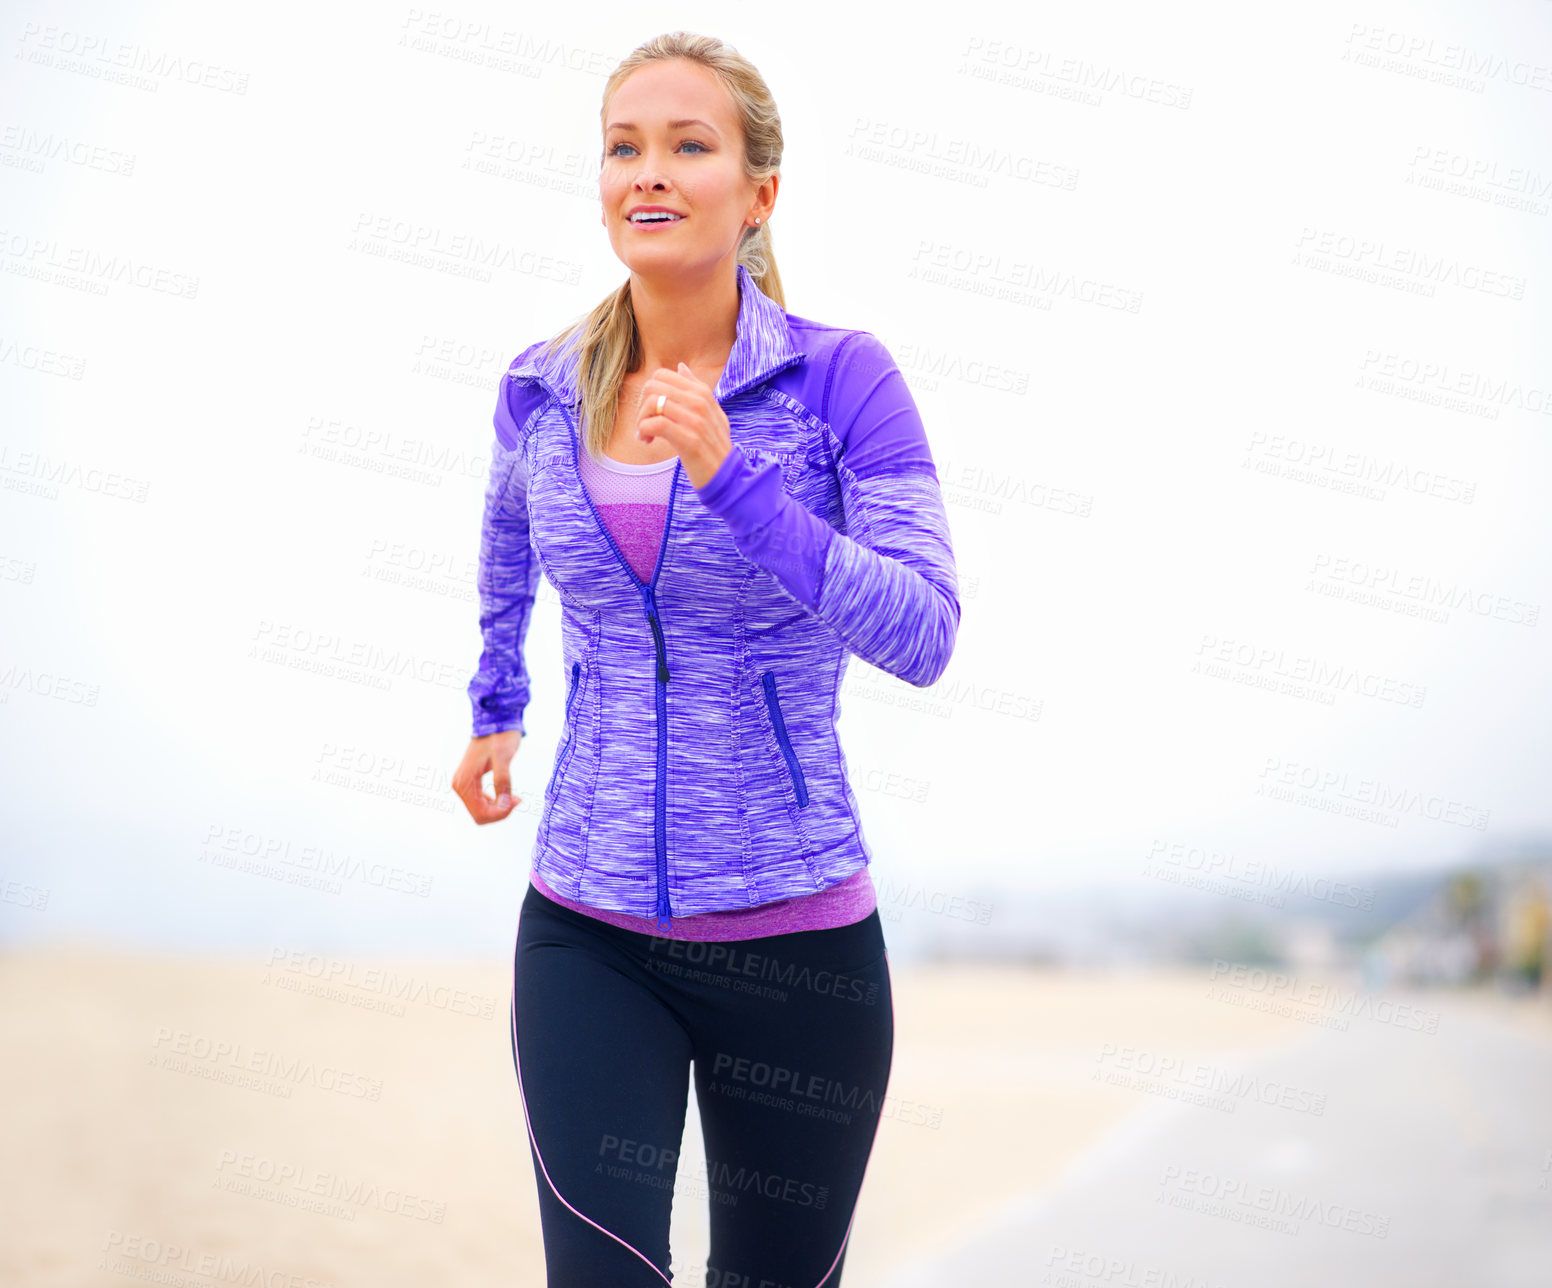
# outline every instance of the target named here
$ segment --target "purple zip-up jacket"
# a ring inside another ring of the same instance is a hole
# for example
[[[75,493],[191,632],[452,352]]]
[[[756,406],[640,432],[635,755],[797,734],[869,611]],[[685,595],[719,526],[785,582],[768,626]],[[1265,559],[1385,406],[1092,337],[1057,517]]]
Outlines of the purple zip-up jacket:
[[[874,335],[797,318],[765,295],[740,263],[737,336],[714,393],[729,422],[732,449],[705,487],[696,489],[676,462],[664,537],[652,578],[644,581],[628,564],[600,519],[578,473],[580,399],[575,354],[528,346],[505,374],[497,400],[478,567],[483,652],[469,687],[475,737],[517,728],[531,693],[523,648],[541,570],[561,602],[566,713],[538,825],[531,865],[555,891],[593,907],[658,919],[746,907],[820,891],[872,861],[837,733],[838,695],[850,654],[922,688],[938,680],[951,658],[960,618],[956,567],[940,487],[920,415],[896,362]]]

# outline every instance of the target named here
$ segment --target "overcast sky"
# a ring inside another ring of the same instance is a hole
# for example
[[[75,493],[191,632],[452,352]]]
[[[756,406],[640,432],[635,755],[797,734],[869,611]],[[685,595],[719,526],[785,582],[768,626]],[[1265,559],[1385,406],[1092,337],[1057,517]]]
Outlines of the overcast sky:
[[[479,650],[472,578],[494,391],[512,356],[594,305],[625,276],[597,219],[598,112],[605,74],[637,42],[672,24],[721,34],[759,65],[778,99],[787,145],[772,233],[791,313],[877,334],[908,376],[938,463],[961,576],[963,623],[950,670],[927,691],[852,661],[841,726],[878,879],[949,892],[1147,880],[1149,856],[1209,853],[1325,874],[1441,863],[1549,826],[1548,445],[1552,440],[1552,155],[1546,6],[1305,6],[1296,11],[1185,4],[1019,9],[985,21],[945,14],[931,31],[816,6],[781,24],[711,5],[555,11],[520,29],[510,7],[470,4],[443,24],[379,8],[269,6],[245,16],[190,5],[27,7],[6,20],[15,55],[4,83],[0,475],[0,763],[7,783],[0,940],[103,936],[171,948],[295,942],[419,951],[509,948],[563,703],[557,601],[544,586],[526,653],[536,686],[516,776],[527,803],[504,824],[476,829],[447,784],[469,736],[465,686]],[[304,883],[318,853],[341,875],[320,889]]]

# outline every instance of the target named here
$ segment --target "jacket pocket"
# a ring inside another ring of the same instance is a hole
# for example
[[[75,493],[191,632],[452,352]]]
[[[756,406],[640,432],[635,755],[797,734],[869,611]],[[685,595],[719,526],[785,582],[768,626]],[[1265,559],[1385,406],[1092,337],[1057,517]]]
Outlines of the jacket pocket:
[[[556,762],[549,785],[546,790],[546,795],[553,797],[561,772],[571,748],[575,732],[572,716],[572,709],[579,685],[581,663],[578,661],[573,663],[565,710],[564,721],[566,736],[556,758]]]
[[[791,745],[782,715],[777,694],[774,672],[768,669],[761,674],[769,714],[796,793],[799,807],[805,807],[809,801],[802,770]]]

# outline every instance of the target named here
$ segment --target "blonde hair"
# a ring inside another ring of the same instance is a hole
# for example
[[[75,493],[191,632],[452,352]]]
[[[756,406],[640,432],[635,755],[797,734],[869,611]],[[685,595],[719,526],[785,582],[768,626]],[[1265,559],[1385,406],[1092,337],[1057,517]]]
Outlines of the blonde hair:
[[[708,68],[729,92],[742,130],[744,169],[747,180],[757,186],[779,172],[784,139],[775,102],[763,77],[749,60],[718,38],[681,31],[659,35],[637,47],[612,72],[605,85],[599,123],[602,129],[609,99],[631,73],[652,61],[683,58]],[[598,305],[545,344],[541,350],[546,356],[564,347],[578,350],[577,381],[580,397],[583,446],[595,457],[602,455],[614,428],[623,378],[641,362],[640,343],[628,278]],[[743,229],[736,257],[763,293],[785,308],[785,299],[773,252],[768,222]]]

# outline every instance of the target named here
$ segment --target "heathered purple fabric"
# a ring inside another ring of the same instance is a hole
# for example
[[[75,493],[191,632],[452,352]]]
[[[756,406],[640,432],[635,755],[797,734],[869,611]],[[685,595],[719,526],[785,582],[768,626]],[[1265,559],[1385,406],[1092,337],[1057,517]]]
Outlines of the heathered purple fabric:
[[[576,353],[532,344],[515,359],[498,396],[479,559],[481,659],[469,686],[475,736],[521,726],[531,686],[521,653],[541,568],[560,598],[564,670],[556,678],[566,711],[531,862],[552,890],[597,908],[657,919],[744,908],[821,891],[853,874],[872,860],[836,731],[839,692],[850,654],[920,688],[936,682],[952,655],[960,618],[955,561],[938,479],[919,413],[892,356],[873,335],[798,318],[764,295],[740,264],[737,337],[714,393],[729,419],[733,449],[703,490],[692,487],[677,460],[658,564],[645,584],[612,541],[580,479]]]
[[[680,940],[727,942],[805,930],[834,928],[858,922],[877,906],[876,893],[867,867],[818,892],[742,909],[672,918],[667,929],[660,929],[653,919],[598,909],[552,890],[536,870],[530,874],[532,882],[546,896],[568,908],[625,929]],[[577,455],[580,477],[611,536],[638,575],[649,580],[660,548],[675,460],[643,464],[618,461],[606,455],[596,459],[583,450]]]
[[[555,893],[536,872],[530,872],[530,880],[543,894],[566,907],[612,925],[661,938],[705,942],[728,942],[807,930],[834,928],[858,922],[877,906],[876,893],[868,867],[864,867],[843,880],[818,892],[745,909],[697,914],[690,917],[672,917],[668,928],[659,928],[654,917],[640,917],[598,909]]]

